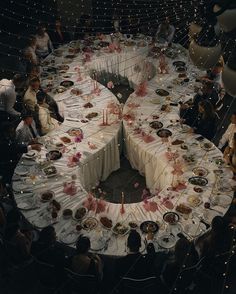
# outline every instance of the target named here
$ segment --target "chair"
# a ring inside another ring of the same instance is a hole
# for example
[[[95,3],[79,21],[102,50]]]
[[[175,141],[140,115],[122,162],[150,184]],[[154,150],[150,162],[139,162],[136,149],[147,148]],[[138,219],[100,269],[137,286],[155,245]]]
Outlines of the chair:
[[[80,293],[87,294],[94,294],[98,293],[99,287],[98,278],[94,275],[86,275],[78,274],[74,272],[69,269],[65,269],[65,271],[67,278],[67,285],[70,287],[71,293],[76,294],[82,294]]]
[[[125,277],[122,278],[119,293],[126,294],[152,294],[157,292],[158,286],[157,287],[158,283],[157,277],[153,276],[149,277],[141,279],[136,279]]]
[[[58,280],[57,272],[55,266],[47,263],[42,262],[38,260],[35,260],[35,264],[37,276],[38,276],[39,284],[40,288],[42,289],[42,293],[57,293],[59,288],[61,288],[61,285]]]

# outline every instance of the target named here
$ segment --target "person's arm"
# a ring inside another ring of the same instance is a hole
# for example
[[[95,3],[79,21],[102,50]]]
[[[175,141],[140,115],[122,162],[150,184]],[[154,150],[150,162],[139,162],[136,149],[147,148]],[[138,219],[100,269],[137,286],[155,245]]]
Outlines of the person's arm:
[[[39,119],[41,126],[42,130],[47,133],[49,131],[50,127],[50,125],[48,123],[48,114],[46,110],[47,109],[42,109],[42,107],[39,111]]]
[[[12,89],[8,91],[5,104],[5,111],[10,114],[13,115],[20,116],[20,112],[16,111],[14,108],[14,106],[16,102],[16,94],[14,90]]]

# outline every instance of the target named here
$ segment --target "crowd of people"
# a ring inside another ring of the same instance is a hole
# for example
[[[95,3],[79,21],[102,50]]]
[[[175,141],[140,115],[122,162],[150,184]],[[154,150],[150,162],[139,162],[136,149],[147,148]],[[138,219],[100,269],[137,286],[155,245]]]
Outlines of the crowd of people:
[[[142,238],[136,230],[131,230],[127,240],[127,256],[115,260],[111,270],[109,259],[90,252],[90,239],[85,236],[80,236],[77,241],[75,250],[69,249],[57,242],[55,230],[52,226],[47,227],[38,232],[26,221],[16,207],[11,187],[12,177],[16,166],[22,154],[32,150],[41,151],[41,145],[38,139],[59,126],[64,119],[56,102],[40,85],[40,67],[42,60],[56,48],[61,45],[70,41],[70,37],[63,29],[59,19],[55,24],[55,30],[48,35],[45,25],[40,25],[35,35],[30,36],[28,44],[24,51],[24,56],[26,63],[26,75],[14,75],[12,80],[2,79],[0,83],[0,180],[0,231],[1,261],[0,266],[1,276],[5,279],[9,279],[12,267],[16,267],[22,271],[21,265],[37,268],[40,264],[47,264],[53,268],[56,279],[56,284],[60,286],[60,291],[69,291],[66,286],[71,273],[90,276],[94,279],[96,287],[95,291],[102,293],[116,291],[120,293],[128,293],[129,284],[138,279],[148,281],[147,286],[150,290],[157,289],[159,293],[189,293],[210,293],[205,283],[209,283],[212,293],[216,293],[226,280],[233,284],[235,269],[235,255],[232,247],[236,224],[235,215],[235,203],[233,202],[231,211],[224,217],[215,217],[212,222],[211,230],[196,240],[191,242],[183,236],[177,241],[174,251],[169,253],[156,251],[153,240],[155,236],[150,232],[146,239],[146,254],[140,252]],[[180,104],[180,112],[181,122],[189,125],[192,131],[212,141],[217,133],[218,121],[222,119],[222,105],[224,105],[224,91],[221,79],[222,60],[216,66],[209,70],[204,77],[199,77],[200,87],[196,90],[196,94],[190,101]],[[224,153],[224,158],[236,177],[236,111],[231,116],[231,123],[218,144]],[[159,26],[154,38],[154,42],[171,44],[173,40],[175,29],[170,23],[169,19],[165,19]],[[83,39],[92,27],[90,17],[84,16],[81,20],[82,29],[77,32],[77,37]],[[114,18],[114,31],[120,31],[119,18]],[[226,271],[227,264],[227,278],[223,275]]]

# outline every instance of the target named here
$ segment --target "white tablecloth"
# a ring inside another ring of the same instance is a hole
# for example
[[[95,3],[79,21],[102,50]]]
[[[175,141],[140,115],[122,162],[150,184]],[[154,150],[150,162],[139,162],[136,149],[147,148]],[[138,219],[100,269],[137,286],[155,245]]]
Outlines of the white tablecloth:
[[[214,157],[222,157],[220,151],[216,148],[209,152],[204,151],[195,139],[196,135],[181,133],[181,129],[177,126],[170,126],[170,120],[178,119],[178,107],[172,106],[170,113],[160,112],[160,105],[152,104],[151,99],[158,97],[153,90],[168,86],[177,75],[170,66],[171,74],[164,76],[159,75],[148,83],[148,94],[144,97],[138,97],[134,94],[131,95],[124,109],[124,114],[130,110],[129,103],[135,103],[141,105],[133,110],[136,120],[131,127],[124,121],[124,128],[125,142],[127,155],[133,167],[146,177],[147,186],[154,194],[153,198],[144,202],[129,204],[124,204],[124,214],[121,213],[121,204],[110,203],[108,194],[104,201],[105,210],[97,215],[93,210],[89,211],[87,216],[97,217],[98,222],[103,215],[111,219],[114,226],[118,221],[127,224],[130,220],[139,224],[147,220],[157,221],[161,229],[156,236],[155,246],[160,249],[158,245],[158,238],[170,231],[175,235],[188,224],[197,223],[201,228],[201,234],[207,229],[200,222],[202,218],[209,223],[215,215],[224,214],[230,204],[214,206],[219,212],[204,208],[204,202],[210,202],[212,198],[217,197],[215,189],[216,179],[213,171],[218,169]],[[68,145],[61,159],[53,162],[59,173],[55,177],[47,178],[42,174],[40,167],[35,161],[22,158],[17,168],[26,168],[29,173],[24,177],[18,176],[16,171],[14,178],[13,187],[16,192],[16,201],[27,219],[37,227],[41,228],[53,222],[60,241],[66,235],[67,244],[74,246],[75,239],[80,235],[76,231],[77,222],[73,219],[65,220],[62,215],[63,209],[70,208],[73,212],[87,200],[88,192],[99,180],[105,180],[111,172],[119,168],[119,145],[121,140],[122,124],[118,121],[116,116],[110,116],[108,120],[114,124],[110,126],[99,126],[102,121],[102,109],[106,108],[109,102],[117,103],[116,97],[107,89],[100,85],[101,92],[100,96],[93,95],[91,102],[95,107],[84,112],[82,98],[71,96],[70,90],[54,96],[65,116],[65,122],[56,130],[46,136],[47,150],[43,149],[36,161],[44,161],[46,152],[72,127],[80,127],[84,133],[84,138],[82,142]],[[71,62],[69,70],[59,76],[53,77],[53,83],[57,85],[63,79],[63,75],[71,74],[69,79],[75,82],[75,86],[81,89],[85,95],[92,91],[92,83],[87,74],[90,68],[110,70],[132,79],[133,73],[125,68],[129,65],[125,60],[133,57],[132,67],[146,58],[137,57],[137,51],[129,47],[129,51],[123,51],[118,54],[103,53],[90,63],[83,65],[81,54]],[[179,178],[187,184],[185,189],[176,191],[169,188],[173,183],[173,162],[168,161],[166,156],[167,146],[173,152],[178,150],[180,158],[185,152],[178,146],[173,146],[163,142],[149,126],[153,114],[158,115],[161,122],[172,131],[171,141],[177,138],[184,140],[197,162],[193,165],[184,164],[183,168],[184,174]],[[198,195],[188,181],[193,174],[192,169],[196,166],[202,166],[208,169],[208,184],[199,195],[201,203],[188,217],[181,216],[179,226],[168,226],[163,220],[163,214],[170,210],[174,210],[179,203],[188,203],[188,196]],[[82,229],[82,234],[88,234],[92,240],[92,248],[101,238],[108,245],[98,252],[113,255],[126,255],[126,242],[127,236],[116,236],[109,230],[105,230],[103,226],[99,223],[96,229],[89,232]],[[55,194],[55,198],[62,206],[56,219],[51,218],[50,204],[40,202],[40,193],[46,190],[52,190]],[[190,98],[193,93],[193,85],[189,82],[190,88],[176,86],[172,88],[171,97],[177,100]],[[151,133],[155,140],[150,143],[145,143],[141,137],[134,134],[134,127],[141,123],[142,130]],[[82,158],[79,165],[72,168],[67,166],[68,157],[78,151],[82,152]],[[73,179],[78,192],[72,196],[65,193],[63,184]],[[92,120],[86,124],[81,123],[87,113],[93,111],[99,112],[98,120]],[[227,167],[223,167],[222,181],[231,186],[231,172]],[[222,197],[232,199],[234,193],[230,190],[221,193]],[[75,67],[79,66],[84,80],[77,83],[78,76]],[[54,64],[68,63],[68,59],[57,57]],[[153,212],[147,208],[149,202],[157,206],[157,210]],[[166,208],[166,200],[172,203],[173,209]],[[97,149],[92,150],[88,143],[96,144]],[[72,102],[67,105],[66,100],[75,99],[74,107]],[[123,63],[119,66],[114,68],[115,61]],[[29,202],[34,209],[26,209]],[[181,56],[177,58],[186,61],[186,57]],[[158,64],[155,58],[152,64]],[[136,78],[133,83],[138,83]],[[68,54],[67,49],[64,55]],[[44,84],[48,83],[47,79]],[[71,242],[67,241],[71,238]]]

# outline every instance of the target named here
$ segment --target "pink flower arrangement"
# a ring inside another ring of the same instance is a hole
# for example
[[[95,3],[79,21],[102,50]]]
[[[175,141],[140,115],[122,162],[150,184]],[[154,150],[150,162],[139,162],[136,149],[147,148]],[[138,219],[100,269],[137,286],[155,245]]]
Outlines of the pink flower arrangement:
[[[183,169],[182,171],[183,167],[182,164],[178,161],[174,163],[173,168],[172,174],[175,175],[179,176],[183,174]]]
[[[176,160],[179,156],[179,155],[178,151],[175,152],[167,151],[165,154],[168,161],[172,161]]]
[[[83,133],[79,133],[81,134],[79,135],[74,138],[74,142],[77,143],[83,142],[82,141],[84,137],[83,138]]]
[[[75,181],[71,181],[73,182],[66,182],[62,185],[64,185],[63,192],[68,195],[72,196],[76,194],[77,190],[77,188],[75,184]]]
[[[142,97],[144,97],[147,93],[147,81],[143,81],[145,82],[141,82],[138,86],[135,92],[136,95]]]
[[[75,167],[79,163],[82,156],[83,155],[79,152],[77,152],[77,153],[69,157],[69,160],[67,164],[68,167]]]
[[[143,207],[144,207],[146,211],[156,212],[158,210],[158,206],[156,202],[154,201],[146,201],[145,203],[144,201]]]
[[[110,80],[107,84],[107,88],[109,89],[113,89],[114,87],[114,83],[111,81]]]

